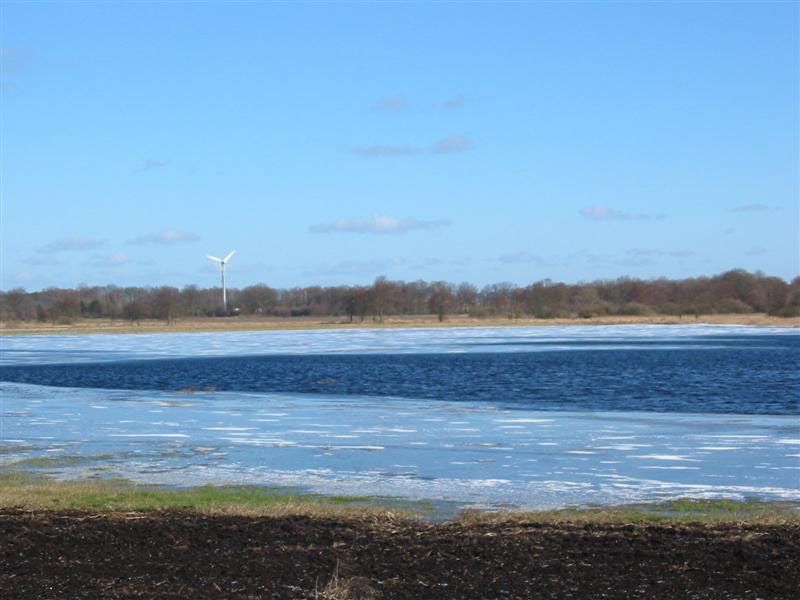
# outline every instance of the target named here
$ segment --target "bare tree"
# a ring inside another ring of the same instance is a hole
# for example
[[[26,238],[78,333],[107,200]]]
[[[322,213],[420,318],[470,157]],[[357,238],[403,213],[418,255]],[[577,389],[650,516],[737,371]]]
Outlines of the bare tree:
[[[432,292],[428,303],[430,311],[437,315],[439,322],[444,321],[446,315],[451,311],[455,301],[455,296],[450,286],[444,282],[435,282],[432,287]]]
[[[278,293],[272,288],[263,284],[256,285],[247,287],[240,291],[237,296],[237,304],[242,311],[247,314],[269,314],[272,309],[277,305],[278,299]]]
[[[150,313],[153,318],[166,320],[167,324],[171,324],[176,315],[176,310],[180,303],[180,293],[177,288],[164,286],[157,289],[153,295],[150,302]]]
[[[122,312],[123,318],[124,318],[132,323],[134,322],[138,323],[145,315],[145,309],[143,304],[138,301],[133,301],[126,304]]]

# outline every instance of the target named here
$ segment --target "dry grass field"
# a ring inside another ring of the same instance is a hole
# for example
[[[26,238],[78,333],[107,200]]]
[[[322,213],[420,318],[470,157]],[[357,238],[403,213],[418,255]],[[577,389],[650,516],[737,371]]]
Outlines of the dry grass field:
[[[440,322],[435,315],[387,316],[382,323],[370,319],[349,321],[339,317],[305,317],[283,318],[239,317],[217,318],[182,318],[168,324],[158,320],[143,320],[137,323],[121,320],[97,319],[83,319],[64,324],[31,322],[0,322],[0,335],[39,334],[150,333],[184,332],[245,331],[374,328],[455,327],[554,326],[560,325],[673,324],[728,324],[760,326],[800,327],[800,317],[777,317],[759,313],[744,314],[726,314],[702,315],[696,318],[692,315],[676,316],[664,315],[642,316],[606,316],[589,318],[551,319],[486,317],[478,318],[462,315],[452,315]]]

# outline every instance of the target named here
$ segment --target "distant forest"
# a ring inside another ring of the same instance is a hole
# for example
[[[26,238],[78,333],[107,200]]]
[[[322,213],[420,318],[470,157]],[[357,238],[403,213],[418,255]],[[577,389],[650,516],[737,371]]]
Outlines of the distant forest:
[[[276,289],[264,284],[228,290],[228,303],[235,314],[277,317],[340,317],[350,321],[381,320],[386,316],[432,314],[444,320],[448,314],[464,314],[477,317],[587,318],[606,315],[691,315],[756,312],[788,317],[800,315],[800,276],[789,283],[780,278],[737,269],[711,277],[646,280],[627,278],[572,284],[543,280],[527,286],[499,283],[479,288],[469,283],[391,281],[381,276],[370,286],[299,287],[288,289]],[[120,319],[134,322],[144,319],[160,319],[168,322],[180,318],[222,315],[220,288],[176,287],[121,287],[109,286],[82,286],[76,289],[51,288],[36,292],[14,289],[0,293],[0,318],[4,321],[48,321],[66,323],[82,318]]]

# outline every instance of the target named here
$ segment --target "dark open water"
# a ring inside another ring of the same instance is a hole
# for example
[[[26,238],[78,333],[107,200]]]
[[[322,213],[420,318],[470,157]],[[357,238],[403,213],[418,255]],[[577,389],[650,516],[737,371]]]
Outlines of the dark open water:
[[[191,388],[211,388],[220,391],[308,393],[342,396],[385,396],[465,402],[480,401],[533,410],[602,410],[800,415],[800,335],[750,335],[672,340],[666,349],[662,340],[561,340],[556,347],[547,340],[481,341],[479,349],[471,341],[469,353],[365,354],[360,353],[238,356],[84,362],[65,364],[21,364],[0,366],[1,381],[65,387],[167,391]],[[13,348],[3,352],[13,360]],[[513,352],[501,347],[513,343]]]

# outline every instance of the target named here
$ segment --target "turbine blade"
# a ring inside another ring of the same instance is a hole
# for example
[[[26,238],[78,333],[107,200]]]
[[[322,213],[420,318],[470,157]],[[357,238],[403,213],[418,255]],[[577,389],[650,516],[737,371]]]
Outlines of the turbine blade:
[[[228,262],[231,257],[236,253],[236,250],[232,250],[223,260],[223,262]]]
[[[209,255],[207,255],[207,258],[217,262],[221,263],[225,262],[223,260],[217,257]]]

